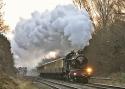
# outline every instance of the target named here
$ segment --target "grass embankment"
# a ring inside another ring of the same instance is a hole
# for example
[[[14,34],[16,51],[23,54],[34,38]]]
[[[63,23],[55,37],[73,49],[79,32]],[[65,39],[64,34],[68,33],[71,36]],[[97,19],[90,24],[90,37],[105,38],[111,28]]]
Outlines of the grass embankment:
[[[14,78],[11,78],[5,74],[1,75],[0,76],[0,89],[20,89],[18,87],[18,83],[17,83],[12,79]]]
[[[20,89],[39,89],[30,81],[22,80],[18,80],[19,88]]]
[[[124,84],[125,86],[125,73],[113,73],[113,75],[112,73],[110,77],[113,79],[112,83],[119,84]]]
[[[90,82],[95,83],[99,83],[111,85],[120,86],[125,87],[125,73],[113,73],[108,76],[101,77],[97,77],[97,79],[91,79]],[[104,78],[104,79],[103,80],[103,78]]]
[[[7,76],[9,75],[3,74],[5,75],[0,75],[0,89],[38,89],[31,81],[23,80],[24,79],[19,79],[12,77]],[[41,87],[41,89],[42,89],[42,88]],[[43,87],[43,89],[44,89],[44,88]]]
[[[41,83],[35,82],[31,80],[23,79],[25,78],[21,78],[17,80],[19,85],[19,89],[50,89],[50,87]]]

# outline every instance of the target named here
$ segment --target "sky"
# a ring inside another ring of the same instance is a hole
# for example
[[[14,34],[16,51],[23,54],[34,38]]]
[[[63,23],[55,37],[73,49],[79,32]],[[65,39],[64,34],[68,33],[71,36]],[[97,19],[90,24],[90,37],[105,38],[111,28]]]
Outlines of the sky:
[[[5,10],[5,14],[4,19],[5,19],[7,24],[9,25],[11,29],[14,29],[16,25],[16,24],[20,19],[21,18],[27,19],[30,18],[31,13],[35,11],[44,12],[46,10],[51,10],[55,8],[57,4],[58,5],[71,4],[72,2],[72,0],[4,0],[4,1],[6,4],[4,10]]]

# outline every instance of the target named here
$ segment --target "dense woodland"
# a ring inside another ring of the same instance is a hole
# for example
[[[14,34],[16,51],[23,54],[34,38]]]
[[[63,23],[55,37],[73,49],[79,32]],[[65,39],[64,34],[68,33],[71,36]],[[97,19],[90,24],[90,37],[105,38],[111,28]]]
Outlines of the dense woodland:
[[[125,34],[124,36],[125,30],[125,1],[123,0],[91,0],[93,1],[87,0],[74,0],[75,5],[82,9],[84,6],[88,12],[91,18],[92,19],[95,30],[95,32],[91,41],[89,46],[85,48],[85,53],[88,58],[90,63],[94,68],[97,74],[106,74],[120,72],[125,72],[125,59],[124,61],[125,55]]]

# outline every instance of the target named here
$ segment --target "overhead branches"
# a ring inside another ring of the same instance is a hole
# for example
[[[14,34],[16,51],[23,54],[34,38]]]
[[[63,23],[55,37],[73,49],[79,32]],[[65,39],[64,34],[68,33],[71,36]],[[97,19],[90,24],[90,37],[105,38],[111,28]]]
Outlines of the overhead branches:
[[[87,10],[90,15],[90,16],[92,19],[95,25],[95,26],[99,26],[104,29],[106,29],[108,25],[109,25],[118,19],[122,19],[122,18],[121,14],[122,16],[125,12],[125,1],[123,0],[74,0],[74,2],[77,6],[78,4],[78,7],[82,8],[83,7]]]
[[[5,25],[5,22],[3,18],[3,10],[2,10],[4,5],[3,0],[0,0],[0,33],[3,32],[4,32],[8,31],[8,27],[9,26]]]

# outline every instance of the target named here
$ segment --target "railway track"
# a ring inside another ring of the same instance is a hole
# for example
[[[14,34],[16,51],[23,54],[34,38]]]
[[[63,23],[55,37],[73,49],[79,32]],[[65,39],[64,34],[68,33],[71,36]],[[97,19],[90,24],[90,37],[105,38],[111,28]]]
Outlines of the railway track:
[[[52,83],[54,82],[42,81],[35,81],[43,84],[44,84],[50,87],[52,88],[50,89],[77,89],[73,87],[65,86],[60,84]]]
[[[36,78],[31,78],[36,82],[38,82],[46,85],[52,88],[53,89],[125,89],[124,87],[115,86],[111,85],[108,85],[96,83],[87,83],[89,84],[75,83],[67,82],[59,80],[48,79]]]
[[[62,81],[58,80],[46,79],[37,79],[37,82],[39,82],[49,86],[50,87],[52,87],[54,89],[97,89],[95,88],[89,87],[87,86],[79,85],[72,83]]]
[[[69,86],[65,84],[58,83],[53,81],[51,81],[47,79],[42,79],[37,77],[33,77],[29,76],[31,77],[27,77],[25,78],[31,80],[35,83],[39,83],[44,84],[50,87],[52,88],[50,89],[78,89],[75,87]]]
[[[52,88],[53,89],[80,89],[78,87],[69,85],[67,84],[56,82],[44,79],[40,80],[35,81],[46,85]]]
[[[92,88],[96,89],[125,89],[125,88],[119,86],[107,85],[103,84],[95,83],[83,84],[85,85],[81,84],[77,83],[78,84],[71,84],[73,83],[69,84],[71,83],[67,84],[65,84],[64,85],[63,82],[56,81],[58,82],[47,80],[50,82],[54,82],[54,83],[62,85],[62,83],[64,86],[68,86],[66,85],[71,86],[73,86],[73,88],[71,87],[73,89],[85,89],[85,86],[88,86],[88,88],[86,89],[94,89]],[[91,87],[91,88],[90,88],[90,87]]]
[[[88,83],[90,84],[85,84],[85,85],[90,87],[94,87],[98,89],[125,89],[124,87],[116,86],[103,84],[95,83]]]

